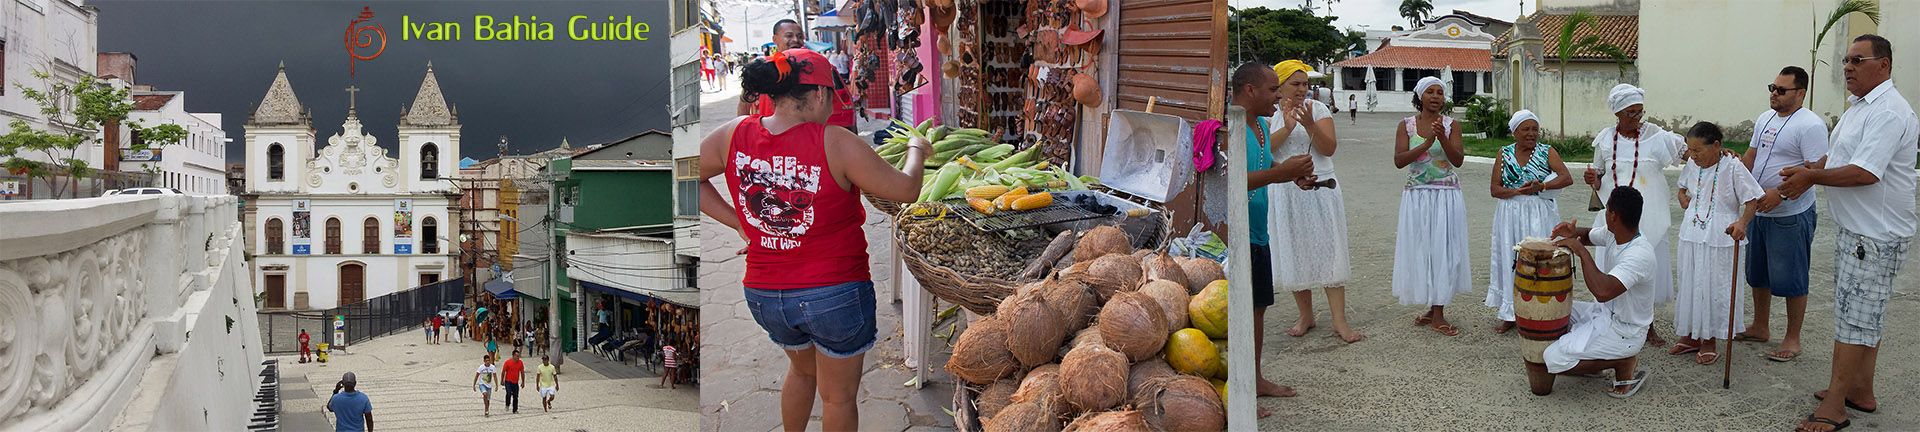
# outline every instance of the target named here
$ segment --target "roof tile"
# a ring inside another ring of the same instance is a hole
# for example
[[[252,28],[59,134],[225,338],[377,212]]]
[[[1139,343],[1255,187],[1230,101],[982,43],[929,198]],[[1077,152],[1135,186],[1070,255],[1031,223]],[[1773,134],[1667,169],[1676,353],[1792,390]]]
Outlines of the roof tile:
[[[1334,66],[1347,67],[1383,67],[1429,69],[1443,69],[1450,66],[1457,71],[1491,71],[1491,54],[1490,50],[1459,48],[1409,47],[1389,45],[1369,54],[1335,63]]]
[[[1593,15],[1593,20],[1578,29],[1575,34],[1575,41],[1591,36],[1598,36],[1601,42],[1618,47],[1630,58],[1637,58],[1638,38],[1638,15]],[[1537,13],[1526,19],[1538,27],[1542,37],[1542,46],[1546,48],[1546,59],[1558,59],[1557,47],[1561,27],[1572,14],[1553,14]],[[1506,56],[1506,44],[1515,30],[1511,29],[1498,37],[1493,44],[1496,56]],[[1610,56],[1593,52],[1576,53],[1572,58],[1580,60],[1611,60]]]

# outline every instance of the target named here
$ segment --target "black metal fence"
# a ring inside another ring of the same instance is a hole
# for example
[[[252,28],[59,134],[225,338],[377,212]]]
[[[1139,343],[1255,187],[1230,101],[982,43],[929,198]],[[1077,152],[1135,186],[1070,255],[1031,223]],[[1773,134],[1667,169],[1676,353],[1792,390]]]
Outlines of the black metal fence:
[[[446,304],[463,302],[466,291],[464,278],[455,278],[326,310],[282,312],[261,312],[257,314],[265,351],[270,354],[298,353],[299,347],[298,336],[303,329],[307,331],[314,347],[321,343],[338,343],[332,340],[332,322],[335,316],[344,316],[346,331],[345,337],[348,347],[373,338],[411,330],[418,332],[422,324]]]

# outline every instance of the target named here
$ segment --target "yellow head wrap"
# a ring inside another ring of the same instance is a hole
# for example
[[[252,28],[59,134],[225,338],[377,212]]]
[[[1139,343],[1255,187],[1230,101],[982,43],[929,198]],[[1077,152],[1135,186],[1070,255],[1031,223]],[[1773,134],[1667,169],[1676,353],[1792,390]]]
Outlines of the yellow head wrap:
[[[1283,82],[1288,79],[1292,73],[1298,72],[1313,71],[1312,67],[1299,60],[1288,60],[1275,65],[1273,68],[1279,80]]]

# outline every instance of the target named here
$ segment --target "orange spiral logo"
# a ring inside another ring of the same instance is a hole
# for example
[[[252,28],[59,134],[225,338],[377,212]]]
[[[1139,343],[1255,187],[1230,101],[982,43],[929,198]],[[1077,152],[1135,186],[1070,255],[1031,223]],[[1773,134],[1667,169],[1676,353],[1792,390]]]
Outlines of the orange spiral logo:
[[[356,60],[371,60],[378,57],[383,52],[386,45],[386,34],[383,27],[378,24],[360,26],[360,23],[369,21],[374,15],[369,6],[364,6],[362,11],[355,20],[351,21],[345,35],[345,45],[350,57],[350,76],[354,76]],[[357,48],[365,48],[373,46],[377,37],[378,47],[372,55],[363,56],[356,52]]]

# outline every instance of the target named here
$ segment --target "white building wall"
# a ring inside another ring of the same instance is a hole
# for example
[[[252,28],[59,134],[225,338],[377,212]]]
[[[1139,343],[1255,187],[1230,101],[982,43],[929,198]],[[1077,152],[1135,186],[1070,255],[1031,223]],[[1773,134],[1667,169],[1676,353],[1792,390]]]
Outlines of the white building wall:
[[[296,193],[305,191],[304,182],[305,162],[314,156],[314,135],[311,130],[301,127],[251,127],[246,129],[245,138],[247,147],[245,155],[246,189],[249,193]],[[276,142],[285,152],[283,176],[280,180],[269,180],[269,150]]]
[[[1645,2],[1640,20],[1641,55],[1650,116],[1664,118],[1690,116],[1693,121],[1711,121],[1726,127],[1749,124],[1762,112],[1768,110],[1768,95],[1765,89],[1785,66],[1810,67],[1811,36],[1838,0],[1703,0],[1683,2]],[[1808,106],[1830,123],[1844,111],[1846,94],[1841,62],[1853,36],[1871,30],[1844,20],[1830,31],[1817,56],[1822,63],[1811,78],[1813,90]],[[1920,17],[1920,3],[1904,1],[1880,1],[1886,35],[1895,47],[1895,84],[1920,87],[1920,56],[1901,54],[1920,47],[1920,27],[1905,24],[1898,17]],[[1920,103],[1920,91],[1907,91],[1909,100]],[[1644,42],[1687,39],[1685,44]],[[1821,17],[1818,24],[1811,16]]]
[[[12,85],[18,83],[40,89],[45,88],[40,80],[32,74],[37,71],[53,75],[53,79],[76,84],[83,76],[97,73],[97,12],[82,6],[82,1],[52,0],[18,0],[0,3],[0,23],[4,23],[4,68],[5,89],[0,92],[0,116],[9,121],[16,118],[24,119],[32,128],[60,133],[73,133],[82,131],[51,123],[40,114],[38,106]],[[84,160],[92,167],[102,167],[104,147],[97,142],[84,143],[73,157]],[[21,157],[42,162],[49,162],[42,154],[22,152]]]
[[[339,266],[350,261],[365,264],[365,299],[417,287],[422,274],[439,274],[442,280],[458,277],[458,244],[440,239],[438,254],[425,254],[423,223],[431,216],[438,224],[438,237],[457,239],[448,208],[453,202],[444,198],[387,195],[358,198],[311,197],[311,255],[291,255],[296,240],[292,237],[292,197],[263,198],[257,201],[258,211],[252,241],[256,246],[254,282],[264,290],[266,274],[286,274],[286,307],[293,310],[297,293],[308,293],[308,309],[324,309],[339,306]],[[411,198],[414,206],[412,238],[398,243],[412,245],[413,254],[393,255],[397,241],[394,237],[394,198]],[[363,254],[363,222],[369,216],[380,220],[381,254]],[[284,242],[283,254],[269,254],[266,244],[267,220],[281,218]],[[341,254],[326,254],[326,220],[337,217],[341,223]],[[287,265],[287,270],[265,270],[261,267]]]
[[[190,113],[185,110],[184,92],[137,92],[136,95],[172,93],[174,97],[158,110],[129,112],[128,118],[147,128],[168,124],[179,125],[189,133],[181,142],[161,148],[162,160],[157,163],[124,161],[120,164],[121,171],[138,172],[156,164],[162,173],[159,180],[161,186],[176,188],[188,194],[203,195],[221,195],[227,193],[224,181],[226,136],[220,127],[221,114],[215,113]],[[123,139],[127,144],[132,142],[131,131],[127,130]],[[121,148],[130,148],[129,144]]]
[[[459,173],[457,161],[460,157],[459,139],[460,135],[458,128],[412,128],[402,127],[398,133],[399,147],[400,172],[403,173],[400,192],[450,192],[454,190],[453,183],[447,180],[429,179],[422,179],[421,150],[426,144],[431,143],[437,148],[438,156],[436,177],[451,178],[457,177]]]

